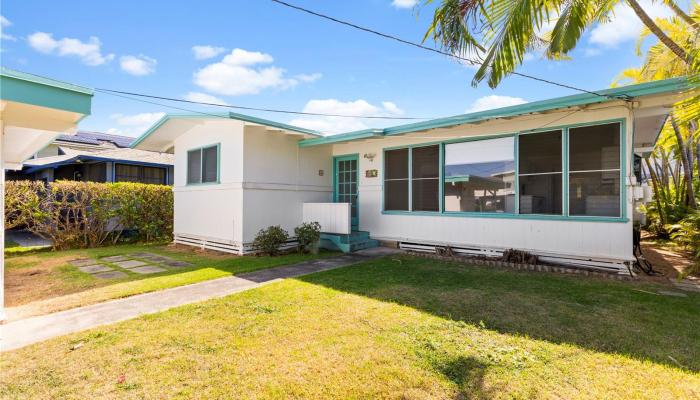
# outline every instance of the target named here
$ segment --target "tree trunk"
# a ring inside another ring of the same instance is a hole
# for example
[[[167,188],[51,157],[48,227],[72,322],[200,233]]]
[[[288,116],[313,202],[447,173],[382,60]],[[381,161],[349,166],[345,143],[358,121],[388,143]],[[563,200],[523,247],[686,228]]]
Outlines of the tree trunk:
[[[627,0],[627,2],[646,27],[667,47],[689,66],[692,65],[692,61],[684,49],[676,43],[661,30],[660,28],[643,9],[636,0]]]
[[[657,207],[657,211],[659,215],[659,219],[662,226],[666,225],[666,220],[664,211],[661,205],[661,201],[660,196],[658,184],[658,178],[652,166],[648,157],[644,158],[647,165],[652,184],[652,188],[654,193],[654,196]]]
[[[692,178],[692,169],[693,167],[688,158],[688,153],[681,132],[673,115],[670,116],[671,124],[676,137],[681,158],[681,163],[683,167],[683,171],[686,184],[686,204],[693,210],[697,209],[694,192]]]
[[[665,0],[664,2],[675,14],[689,25],[696,31],[700,26],[697,21],[696,21],[686,13],[677,5],[675,1],[671,0]]]

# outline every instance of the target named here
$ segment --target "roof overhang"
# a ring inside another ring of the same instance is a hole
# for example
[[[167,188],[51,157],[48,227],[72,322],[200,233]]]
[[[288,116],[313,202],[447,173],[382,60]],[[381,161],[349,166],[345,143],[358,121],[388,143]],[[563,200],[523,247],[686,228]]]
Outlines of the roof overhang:
[[[174,140],[194,127],[201,124],[209,120],[235,120],[243,122],[246,125],[263,127],[267,130],[272,131],[279,131],[293,135],[299,135],[304,139],[317,137],[321,137],[321,134],[315,131],[282,123],[251,116],[231,112],[221,113],[210,113],[175,114],[167,114],[158,121],[133,142],[129,147],[145,150],[164,152],[173,145]]]
[[[666,118],[671,105],[680,99],[681,93],[691,88],[686,78],[682,77],[591,92],[495,109],[420,122],[381,129],[366,130],[308,139],[299,142],[299,147],[305,147],[323,145],[406,134],[461,125],[481,123],[492,120],[513,118],[522,116],[611,102],[626,103],[634,103],[642,99],[652,97],[665,97],[663,104],[655,105],[653,112],[649,111],[649,120],[645,122],[651,124]]]
[[[19,169],[25,160],[50,143],[60,134],[73,133],[79,121],[91,113],[92,90],[85,88],[33,75],[3,68],[0,72],[0,118],[4,142],[2,148],[3,167],[9,169]]]
[[[125,164],[151,167],[166,168],[170,167],[174,164],[131,160],[115,158],[86,155],[77,155],[72,157],[63,159],[53,162],[42,164],[34,164],[30,162],[25,163],[25,173],[32,173],[46,169],[51,169],[66,165],[77,164],[85,162],[112,162],[120,164]]]

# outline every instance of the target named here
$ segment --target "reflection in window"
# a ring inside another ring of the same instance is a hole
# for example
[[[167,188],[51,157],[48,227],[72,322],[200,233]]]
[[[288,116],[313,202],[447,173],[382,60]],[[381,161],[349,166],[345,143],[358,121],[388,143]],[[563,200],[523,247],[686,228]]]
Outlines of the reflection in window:
[[[620,123],[573,128],[569,129],[569,214],[572,215],[620,217]]]
[[[562,214],[562,130],[548,132],[520,135],[518,144],[519,162],[519,214]]]
[[[478,212],[514,212],[514,137],[491,139],[449,144],[445,145],[445,170],[444,203],[445,211]]]

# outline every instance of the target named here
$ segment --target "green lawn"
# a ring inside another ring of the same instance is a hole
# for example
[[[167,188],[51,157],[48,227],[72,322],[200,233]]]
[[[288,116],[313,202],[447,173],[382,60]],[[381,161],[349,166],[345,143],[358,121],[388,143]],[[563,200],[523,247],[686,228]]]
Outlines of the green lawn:
[[[700,397],[700,295],[690,294],[685,298],[656,295],[657,286],[535,273],[480,268],[396,255],[358,265],[266,285],[261,288],[59,338],[1,355],[0,398],[15,398],[373,398],[420,399],[514,398],[589,399],[612,398],[687,399]]]
[[[291,264],[318,257],[326,257],[335,253],[323,252],[319,255],[303,254],[291,254],[275,257],[265,257],[203,254],[192,248],[174,248],[164,245],[123,245],[91,249],[63,251],[43,251],[26,254],[8,255],[5,262],[6,272],[6,305],[13,308],[7,311],[10,319],[58,311],[92,303],[188,284],[281,265]],[[98,279],[69,264],[70,260],[84,257],[99,258],[114,255],[121,255],[135,252],[147,252],[164,255],[193,264],[193,267],[173,269],[161,273],[144,275],[126,271],[128,276],[122,279]]]

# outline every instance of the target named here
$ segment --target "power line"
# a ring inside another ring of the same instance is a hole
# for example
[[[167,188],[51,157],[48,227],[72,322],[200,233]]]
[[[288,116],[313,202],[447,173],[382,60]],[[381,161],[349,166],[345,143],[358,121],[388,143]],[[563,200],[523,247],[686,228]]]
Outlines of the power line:
[[[107,94],[122,95],[118,97],[129,98],[124,95],[149,98],[170,101],[178,102],[201,105],[213,106],[236,109],[256,111],[289,114],[316,116],[351,118],[386,119],[389,120],[422,120],[433,119],[429,117],[406,117],[384,116],[373,116],[351,115],[341,114],[319,113],[296,111],[278,109],[262,108],[213,103],[188,100],[154,95],[101,88],[95,88],[95,90]],[[182,109],[188,112],[189,110]]]
[[[318,17],[347,26],[385,38],[415,47],[466,62],[472,65],[481,65],[478,61],[463,57],[437,49],[381,32],[323,14],[298,6],[286,2],[281,0],[271,0],[272,2]],[[610,98],[611,96],[601,94],[596,92],[583,89],[566,84],[556,82],[542,78],[514,71],[511,74],[534,80],[553,85],[578,91],[606,98]]]

